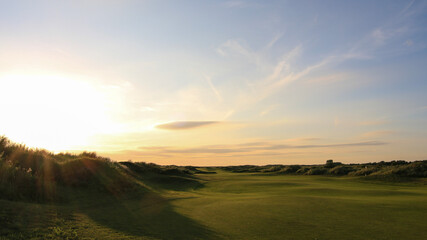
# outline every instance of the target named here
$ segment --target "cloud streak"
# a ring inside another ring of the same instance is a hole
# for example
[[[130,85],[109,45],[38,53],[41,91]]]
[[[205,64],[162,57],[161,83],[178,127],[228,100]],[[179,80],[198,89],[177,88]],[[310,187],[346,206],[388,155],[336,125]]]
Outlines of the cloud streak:
[[[291,149],[300,149],[323,148],[340,148],[349,147],[376,146],[385,145],[389,143],[378,141],[365,141],[363,142],[358,142],[338,144],[322,144],[300,145],[276,144],[260,142],[248,143],[244,144],[226,145],[211,145],[203,146],[192,148],[182,148],[162,147],[150,148],[144,147],[140,147],[141,150],[149,151],[152,150],[162,154],[217,154],[240,153],[250,153],[262,151],[277,151]]]
[[[211,77],[205,75],[205,78],[209,86],[214,94],[220,103],[221,102],[223,101],[223,99],[221,95],[217,89],[213,84],[211,78]]]
[[[373,131],[364,133],[362,136],[367,138],[380,137],[386,136],[395,133],[394,131],[386,130],[381,130],[377,131]]]
[[[174,121],[176,122],[172,122],[163,124],[156,125],[156,128],[164,130],[180,130],[196,128],[221,123],[218,121]]]

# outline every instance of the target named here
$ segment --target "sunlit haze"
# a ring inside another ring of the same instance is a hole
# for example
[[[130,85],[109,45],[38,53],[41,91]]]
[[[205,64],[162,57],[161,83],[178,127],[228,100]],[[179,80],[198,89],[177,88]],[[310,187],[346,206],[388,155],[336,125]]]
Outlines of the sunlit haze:
[[[181,165],[303,164],[322,163],[327,159],[350,163],[398,160],[419,160],[427,157],[427,1],[91,1],[1,1],[0,6],[0,133],[16,142],[56,152],[95,151],[116,161],[128,160]]]

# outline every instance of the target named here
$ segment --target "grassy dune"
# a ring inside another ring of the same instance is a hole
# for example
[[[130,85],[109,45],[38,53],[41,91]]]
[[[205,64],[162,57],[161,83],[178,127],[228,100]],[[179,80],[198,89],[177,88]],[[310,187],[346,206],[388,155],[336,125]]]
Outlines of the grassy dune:
[[[69,202],[61,204],[40,204],[1,200],[0,217],[2,227],[0,232],[4,239],[168,239],[424,239],[427,235],[426,221],[427,205],[427,191],[425,180],[421,179],[416,182],[396,183],[362,180],[358,178],[343,177],[272,175],[245,173],[233,173],[218,171],[218,174],[198,174],[195,179],[187,178],[186,189],[181,181],[167,180],[169,176],[157,176],[165,179],[158,181],[154,175],[147,179],[147,192],[135,195],[130,194],[119,197],[89,190],[74,190],[68,192]],[[136,180],[144,184],[144,176]],[[153,185],[148,182],[158,182]]]

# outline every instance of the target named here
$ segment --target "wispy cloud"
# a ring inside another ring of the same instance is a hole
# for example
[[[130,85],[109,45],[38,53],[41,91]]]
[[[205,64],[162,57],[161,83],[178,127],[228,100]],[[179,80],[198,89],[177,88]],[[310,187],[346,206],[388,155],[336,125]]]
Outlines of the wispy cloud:
[[[229,39],[218,47],[217,48],[216,50],[218,54],[225,57],[229,56],[242,58],[247,61],[254,64],[259,65],[261,64],[261,55],[248,47],[244,45],[246,45],[245,41],[237,39]]]
[[[362,133],[362,137],[369,138],[381,137],[383,136],[390,135],[396,132],[388,130],[378,130],[380,131],[375,131],[367,132],[363,134]]]
[[[390,36],[387,36],[384,30],[380,28],[376,29],[371,33],[371,36],[373,40],[376,45],[380,45],[384,44],[385,40]]]
[[[407,39],[406,35],[410,30],[410,21],[406,21],[408,17],[416,14],[407,15],[414,8],[415,2],[407,5],[397,19],[392,19],[367,31],[365,36],[357,40],[353,43],[353,47],[339,50],[338,48],[307,64],[301,65],[301,62],[296,61],[303,55],[303,49],[310,46],[301,42],[293,48],[274,61],[270,58],[276,42],[282,38],[282,34],[276,35],[263,47],[258,50],[254,50],[247,46],[246,42],[241,39],[229,39],[217,48],[217,53],[225,57],[244,59],[246,62],[255,64],[257,68],[264,72],[257,79],[253,79],[247,83],[247,88],[242,87],[242,91],[239,94],[237,103],[234,109],[241,110],[259,102],[281,91],[288,85],[294,82],[301,81],[311,77],[315,77],[310,81],[318,83],[329,83],[337,81],[349,76],[343,73],[331,73],[323,77],[316,76],[316,74],[337,64],[354,59],[361,59],[363,60],[375,58],[379,55],[393,54],[389,51],[383,51],[384,46],[390,44],[400,43],[401,47],[406,47],[414,43],[411,41],[406,42],[404,46],[398,40],[403,37]]]
[[[228,8],[243,7],[245,6],[245,2],[243,1],[228,1],[223,4],[223,5]]]
[[[190,154],[216,154],[239,153],[249,153],[263,151],[277,151],[291,149],[300,149],[323,148],[336,148],[372,146],[376,146],[388,144],[386,142],[376,141],[365,141],[363,142],[356,142],[337,144],[320,144],[300,145],[278,144],[271,143],[265,142],[258,142],[241,144],[219,145],[210,145],[191,148],[156,147],[154,148],[148,147],[140,147],[140,149],[148,151],[155,151],[164,154],[183,154],[181,153]]]
[[[305,145],[295,147],[297,148],[315,148],[328,147],[326,148],[335,147],[347,147],[366,146],[373,146],[384,145],[388,144],[387,142],[375,141],[367,141],[363,142],[350,143],[338,144],[320,145]]]
[[[277,104],[273,105],[272,105],[268,107],[261,112],[260,111],[260,116],[264,116],[266,115],[277,108],[279,105]]]
[[[371,36],[371,38],[375,46],[379,46],[383,45],[390,39],[394,37],[399,36],[404,34],[408,31],[408,27],[403,25],[403,26],[380,27],[372,31]]]
[[[249,1],[237,0],[233,0],[231,1],[227,1],[223,3],[222,2],[222,7],[223,6],[227,8],[242,8],[251,7],[255,7],[262,6],[258,3],[250,2]]]
[[[382,125],[388,122],[385,120],[371,120],[369,121],[363,121],[358,123],[357,125],[366,126],[378,125]]]
[[[239,57],[244,59],[248,62],[256,65],[257,69],[272,69],[265,74],[265,77],[260,78],[247,84],[248,91],[242,91],[238,98],[236,109],[238,109],[244,106],[249,106],[262,100],[282,90],[284,86],[290,83],[301,79],[309,74],[313,71],[326,65],[334,59],[331,57],[327,57],[312,65],[307,66],[301,70],[291,66],[295,60],[300,56],[303,48],[301,44],[297,45],[292,49],[284,54],[279,59],[275,64],[271,65],[266,58],[266,51],[269,52],[269,50],[280,37],[280,35],[278,35],[269,42],[262,50],[258,52],[244,46],[239,40],[233,39],[228,40],[217,48],[217,52],[221,55],[227,57]]]
[[[299,138],[287,139],[287,141],[293,142],[308,141],[315,141],[322,140],[322,138],[314,137],[303,137]]]
[[[140,111],[145,112],[153,112],[157,111],[153,108],[148,106],[144,106],[140,108]]]
[[[414,44],[412,40],[410,39],[409,39],[405,41],[404,44],[405,45],[409,47],[413,45]]]
[[[142,146],[138,148],[144,150],[156,151],[161,150],[165,150],[171,148],[168,146]]]
[[[217,121],[174,121],[176,122],[172,122],[163,124],[156,125],[156,128],[166,130],[179,130],[196,128],[206,126],[221,123]]]
[[[269,158],[275,156],[279,157],[314,156],[322,156],[326,158],[333,152],[343,152],[368,151],[380,146],[388,144],[387,142],[377,141],[370,141],[352,142],[332,144],[287,144],[291,141],[285,141],[280,143],[265,141],[251,142],[237,144],[204,145],[189,147],[182,147],[169,145],[161,146],[142,146],[131,149],[108,152],[108,156],[112,157],[117,160],[123,160],[132,159],[136,161],[154,161],[160,164],[176,164],[177,160],[181,160],[181,164],[188,164],[194,160],[200,161],[195,165],[221,165],[242,164],[241,160],[246,159],[245,163],[249,164],[252,158],[254,164],[259,164],[258,159],[264,159],[263,164],[278,162],[283,163],[283,158]],[[210,160],[216,160],[211,163]],[[265,161],[266,158],[271,160]]]
[[[267,50],[273,47],[276,43],[278,41],[282,38],[283,34],[282,32],[281,34],[279,34],[275,35],[273,39],[266,45],[265,50]]]
[[[424,14],[427,3],[423,1],[411,1],[404,6],[401,11],[397,13],[391,18],[374,28],[364,37],[355,43],[345,56],[350,59],[368,59],[377,57],[381,55],[400,53],[406,50],[401,50],[398,45],[395,44],[398,42],[404,42],[404,47],[412,46],[414,41],[407,39],[407,35],[413,32],[417,29],[416,25],[415,16],[418,15]],[[383,47],[390,44],[394,44],[394,47],[389,50],[385,51]],[[402,38],[406,38],[406,40],[402,40]],[[395,41],[399,39],[402,41]]]
[[[304,82],[308,84],[319,84],[319,85],[335,83],[343,80],[347,78],[348,76],[348,74],[344,73],[333,73],[335,74],[330,74],[322,76],[311,78],[310,78]]]
[[[413,4],[414,4],[415,0],[413,0],[407,4],[402,10],[400,14],[403,15],[409,14],[408,13],[409,11]]]
[[[310,74],[314,71],[323,67],[329,64],[336,59],[333,57],[327,57],[312,65],[306,67],[299,71],[292,69],[286,60],[282,61],[277,64],[273,73],[266,79],[260,82],[258,88],[260,93],[256,99],[258,101],[262,100],[278,92],[284,88],[287,85],[291,83],[302,79]],[[298,47],[289,53],[290,57],[294,57],[298,54],[293,51],[298,52],[299,48]]]
[[[268,78],[269,80],[273,80],[281,76],[282,74],[287,73],[290,71],[291,64],[293,60],[301,55],[302,49],[302,45],[298,45],[281,57],[281,58],[274,67],[274,71],[273,72]]]
[[[205,78],[206,80],[209,85],[209,86],[214,94],[220,103],[221,101],[222,103],[223,99],[222,96],[217,89],[213,84],[211,78],[212,77],[210,77],[206,75],[205,74]]]

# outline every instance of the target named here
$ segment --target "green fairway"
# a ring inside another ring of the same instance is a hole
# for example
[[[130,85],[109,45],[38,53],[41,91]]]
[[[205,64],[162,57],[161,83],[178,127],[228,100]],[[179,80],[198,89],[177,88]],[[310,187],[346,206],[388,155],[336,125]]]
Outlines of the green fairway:
[[[218,174],[197,174],[200,184],[187,183],[182,181],[176,182],[182,187],[176,186],[172,182],[154,180],[146,182],[147,192],[139,196],[127,196],[116,197],[83,190],[68,193],[70,202],[58,204],[40,204],[0,200],[0,217],[1,227],[0,234],[5,239],[173,239],[411,239],[427,239],[427,188],[423,179],[416,182],[390,183],[378,181],[369,181],[348,177],[304,176],[233,173],[218,171]]]
[[[391,185],[382,183],[371,183],[349,178],[300,176],[273,176],[224,173],[205,177],[210,180],[203,189],[199,190],[195,198],[175,201],[174,204],[180,212],[219,233],[225,238],[244,239],[424,239],[427,235],[427,189],[424,185],[408,184]]]

